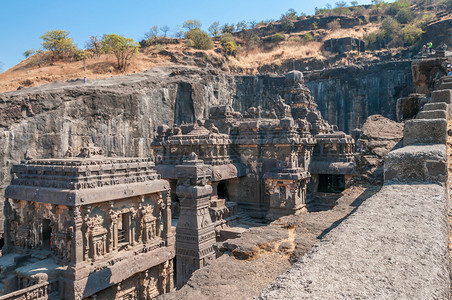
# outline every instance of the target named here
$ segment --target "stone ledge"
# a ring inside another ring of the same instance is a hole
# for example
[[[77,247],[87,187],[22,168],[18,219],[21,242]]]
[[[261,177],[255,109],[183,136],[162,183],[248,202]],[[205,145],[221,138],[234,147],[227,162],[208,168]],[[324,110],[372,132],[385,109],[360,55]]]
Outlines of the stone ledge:
[[[423,106],[423,111],[427,111],[442,110],[447,110],[448,108],[447,103],[442,102],[439,102],[435,103],[428,103]]]
[[[424,110],[419,113],[417,118],[420,119],[447,119],[447,114],[446,110]]]
[[[431,98],[433,103],[442,102],[449,104],[451,103],[452,95],[452,90],[450,89],[445,89],[441,90],[437,90],[432,92],[432,94]]]
[[[448,193],[444,186],[436,184],[386,184],[381,191],[364,202],[353,215],[328,234],[321,242],[291,267],[287,273],[278,277],[275,282],[264,290],[260,296],[260,300],[297,299],[449,299],[449,288],[450,284],[449,271],[448,230]]]
[[[452,89],[452,82],[443,82],[440,87],[440,88],[445,89]]]
[[[427,145],[407,146],[390,152],[386,158],[384,164],[384,178],[385,182],[389,180],[391,181],[410,182],[446,182],[448,177],[446,145]]]
[[[410,120],[405,123],[404,130],[404,138],[403,140],[404,146],[419,144],[441,144],[445,145],[447,140],[447,121],[444,119],[417,119],[415,120]]]

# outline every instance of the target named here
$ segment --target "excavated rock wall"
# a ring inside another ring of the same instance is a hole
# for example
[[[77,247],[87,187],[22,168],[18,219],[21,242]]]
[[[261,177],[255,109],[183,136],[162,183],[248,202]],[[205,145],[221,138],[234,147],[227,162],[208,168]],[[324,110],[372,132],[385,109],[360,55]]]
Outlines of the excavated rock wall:
[[[398,98],[405,97],[413,91],[414,87],[411,70],[411,61],[405,61],[382,63],[366,66],[352,66],[333,69],[329,69],[319,72],[311,72],[305,77],[306,83],[318,105],[323,117],[331,124],[337,125],[339,129],[349,133],[356,128],[360,128],[364,123],[368,116],[376,114],[382,115],[392,120],[396,120],[396,103]]]
[[[93,81],[83,84],[82,80],[54,83],[49,85],[0,94],[0,195],[11,179],[10,166],[24,158],[25,152],[29,156],[42,158],[61,157],[70,146],[76,152],[83,146],[90,143],[105,149],[107,155],[128,156],[149,156],[151,149],[150,145],[157,125],[189,122],[207,117],[210,107],[219,104],[230,104],[238,111],[243,112],[251,106],[260,106],[266,109],[271,108],[284,84],[284,76],[233,76],[211,69],[187,68],[176,67],[172,68],[157,68],[138,74]],[[409,81],[409,76],[396,65],[385,65],[380,68],[394,68],[379,76],[377,70],[371,74],[365,69],[338,69],[319,74],[308,75],[307,85],[311,88],[322,113],[331,124],[338,124],[340,129],[348,131],[357,124],[364,122],[368,115],[378,113],[394,119],[395,113],[388,107],[403,93],[409,93],[408,89],[399,88],[398,83]],[[386,75],[393,79],[382,79]]]

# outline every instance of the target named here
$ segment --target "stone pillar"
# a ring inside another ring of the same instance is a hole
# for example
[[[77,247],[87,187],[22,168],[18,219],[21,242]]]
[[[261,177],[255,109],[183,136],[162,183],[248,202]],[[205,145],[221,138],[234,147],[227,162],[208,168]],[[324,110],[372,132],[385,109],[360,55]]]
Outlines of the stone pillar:
[[[172,230],[171,223],[171,200],[170,191],[165,191],[161,193],[161,195],[163,199],[163,219],[164,217],[163,226],[163,234],[162,234],[166,241],[167,246],[175,244],[174,243],[174,238],[171,228]]]
[[[178,179],[178,184],[176,192],[180,200],[181,209],[176,232],[176,250],[177,272],[177,287],[180,288],[187,282],[194,271],[204,266],[211,260],[215,258],[213,246],[215,242],[215,231],[208,208],[212,191],[212,187],[206,183],[211,176],[212,170],[211,166],[205,164],[200,160],[197,159],[197,155],[193,153],[188,159],[184,161],[182,165],[176,166],[176,172]]]
[[[75,265],[84,261],[84,250],[83,233],[82,229],[83,221],[80,210],[80,206],[77,206],[72,209],[73,211],[74,228],[73,229],[73,241],[71,244],[71,263]]]
[[[6,198],[4,202],[4,213],[5,217],[4,222],[4,245],[2,250],[2,254],[4,255],[13,250],[13,240],[11,235],[16,233],[14,229],[14,233],[11,227],[11,223],[16,215],[16,213],[11,206],[8,198]]]

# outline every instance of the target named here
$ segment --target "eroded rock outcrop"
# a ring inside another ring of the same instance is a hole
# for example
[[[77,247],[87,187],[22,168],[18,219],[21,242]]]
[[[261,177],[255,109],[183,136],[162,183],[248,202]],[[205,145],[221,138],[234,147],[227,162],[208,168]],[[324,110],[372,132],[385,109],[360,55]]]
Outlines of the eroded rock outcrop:
[[[380,115],[373,115],[367,119],[362,128],[362,132],[356,143],[357,154],[355,156],[356,165],[361,178],[362,179],[375,183],[383,183],[383,160],[386,155],[399,144],[403,136],[403,123],[398,123],[391,120]]]

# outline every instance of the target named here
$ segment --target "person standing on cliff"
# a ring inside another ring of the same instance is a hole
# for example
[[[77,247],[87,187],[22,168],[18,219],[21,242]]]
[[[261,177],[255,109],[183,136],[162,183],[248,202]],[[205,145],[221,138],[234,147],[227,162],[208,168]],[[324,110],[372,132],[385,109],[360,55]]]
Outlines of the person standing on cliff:
[[[429,52],[432,53],[432,42],[429,42],[428,44]]]

